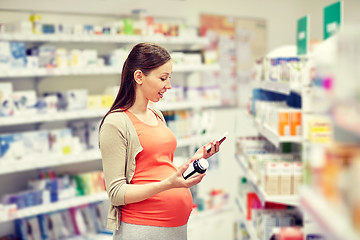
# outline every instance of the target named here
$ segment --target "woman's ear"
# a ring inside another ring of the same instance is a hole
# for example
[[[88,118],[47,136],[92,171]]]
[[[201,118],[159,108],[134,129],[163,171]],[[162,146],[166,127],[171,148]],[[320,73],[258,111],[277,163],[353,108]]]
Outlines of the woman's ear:
[[[142,85],[143,81],[143,74],[141,70],[136,70],[134,73],[134,80],[135,80],[137,84]]]

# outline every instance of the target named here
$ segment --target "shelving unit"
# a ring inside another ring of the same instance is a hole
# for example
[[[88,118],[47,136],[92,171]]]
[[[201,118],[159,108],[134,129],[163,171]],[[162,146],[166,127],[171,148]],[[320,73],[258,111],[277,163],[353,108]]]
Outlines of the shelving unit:
[[[171,44],[173,45],[178,44],[201,45],[205,45],[209,43],[208,39],[204,37],[176,37],[154,36],[121,35],[79,35],[57,34],[33,34],[11,33],[0,33],[0,40],[9,41],[41,42],[64,42],[68,43],[83,42],[106,43],[132,44],[142,42],[153,42],[161,44]]]
[[[330,204],[322,195],[316,192],[312,189],[308,187],[304,187],[301,192],[300,203],[301,201],[301,206],[305,211],[311,215],[324,231],[328,236],[329,238],[337,240],[344,239],[360,239],[360,234],[354,230],[349,220],[350,218],[346,214]]]
[[[290,142],[297,143],[301,143],[302,141],[302,137],[300,136],[280,136],[277,134],[265,124],[263,124],[256,120],[254,120],[254,124],[256,128],[260,133],[262,135],[265,137],[273,144],[277,147],[281,146],[280,145],[280,143]]]
[[[96,202],[104,201],[108,199],[107,193],[106,192],[102,192],[100,193],[84,196],[77,196],[77,197],[48,204],[38,206],[30,207],[18,210],[16,214],[16,217],[6,220],[2,221],[3,222],[14,221],[12,220],[19,219],[34,216],[41,214],[53,212],[70,208]]]
[[[72,164],[82,163],[99,160],[101,159],[101,153],[97,150],[88,150],[83,152],[60,156],[52,154],[24,159],[18,161],[16,160],[2,164],[0,164],[0,175],[8,174],[12,174],[36,169],[42,169],[44,168],[60,166]]]
[[[58,68],[48,69],[44,68],[32,69],[6,69],[2,70],[0,74],[0,78],[9,78],[13,79],[25,77],[44,77],[67,76],[71,76],[94,75],[114,75],[121,74],[121,67],[107,66],[101,67],[91,67],[83,68],[79,67],[65,68]],[[214,71],[219,70],[219,65],[215,64],[209,64],[207,65],[203,64],[186,66],[188,65],[180,65],[174,65],[173,72],[182,72],[205,71]]]
[[[243,217],[243,221],[245,225],[250,239],[248,240],[257,240],[256,234],[255,230],[253,226],[249,221],[244,218]],[[235,202],[236,204],[238,209],[242,215],[246,215],[246,213],[245,212],[246,208],[243,204],[243,200],[239,197],[237,197],[235,198]]]
[[[244,156],[235,155],[235,157],[240,166],[243,170],[247,179],[254,187],[255,191],[257,194],[263,205],[267,202],[277,203],[284,204],[292,206],[298,206],[299,204],[299,197],[296,195],[282,196],[284,195],[268,195],[263,188],[258,184],[259,182],[257,178],[250,168],[249,167],[248,160],[246,160]]]
[[[170,48],[169,49],[183,47],[186,49],[200,49],[207,45],[210,41],[205,37],[176,37],[154,36],[106,35],[74,35],[38,34],[0,33],[0,41],[10,41],[31,43],[29,45],[50,43],[55,46],[62,43],[70,44],[89,43],[101,45],[112,44],[112,46],[126,46],[143,42],[152,42],[160,44]],[[10,174],[20,174],[23,172],[33,172],[37,169],[62,167],[69,168],[74,164],[94,162],[101,160],[101,155],[99,150],[88,150],[78,153],[74,153],[62,156],[50,154],[34,157],[29,157],[18,160],[0,162],[0,177],[6,177]],[[3,69],[0,73],[0,79],[10,82],[22,81],[26,78],[27,81],[33,81],[37,83],[42,79],[60,77],[105,76],[120,75],[122,67],[116,66],[104,66],[102,67],[84,67],[55,68],[49,69],[44,68],[28,69]],[[35,129],[45,123],[65,123],[76,120],[101,119],[106,113],[108,109],[82,109],[84,110],[53,112],[53,113],[30,115],[16,115],[0,118],[0,128],[3,129],[10,127],[26,126],[27,128],[34,127]],[[46,205],[39,206],[18,210],[16,217],[6,221],[0,221],[0,231],[13,220],[66,209],[90,203],[109,200],[105,192],[93,195],[78,197]],[[163,102],[155,106],[162,111],[179,110],[192,110],[213,107],[219,107],[219,103],[200,102],[195,104],[192,102],[184,101],[180,102],[167,103]],[[204,64],[186,65],[182,64],[176,65],[176,63],[173,67],[173,73],[183,73],[217,71],[221,68],[217,64],[206,65]],[[178,148],[192,146],[196,146],[210,140],[210,136],[204,135],[202,136],[195,136],[185,139],[178,139]],[[215,214],[214,210],[206,213],[200,213],[196,216],[192,216],[193,221],[197,221],[203,215],[209,216]],[[14,188],[14,193],[18,190]],[[0,191],[1,195],[5,193]],[[221,209],[215,212],[221,212]]]

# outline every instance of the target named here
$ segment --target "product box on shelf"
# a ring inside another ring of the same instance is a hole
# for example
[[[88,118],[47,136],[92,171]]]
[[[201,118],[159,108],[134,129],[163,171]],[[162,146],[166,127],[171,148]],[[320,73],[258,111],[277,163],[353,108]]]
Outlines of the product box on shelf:
[[[54,46],[41,46],[39,47],[38,47],[37,51],[39,59],[38,60],[40,69],[41,68],[47,68],[51,69],[57,67],[56,64],[56,47]]]
[[[64,92],[64,95],[66,103],[66,110],[80,110],[87,109],[87,105],[88,91],[87,89],[74,89],[72,90],[68,90]]]
[[[97,149],[99,146],[99,132],[100,120],[92,120],[86,122],[87,134],[87,140],[86,138],[87,147],[90,149]]]
[[[74,136],[78,137],[81,145],[82,150],[88,149],[87,148],[87,140],[88,134],[87,129],[87,125],[85,121],[74,121],[69,123],[69,127],[71,128],[72,134]]]
[[[21,159],[23,155],[24,150],[22,137],[20,133],[15,133],[13,134],[6,134],[0,135],[0,160],[5,161],[13,161]]]
[[[279,163],[280,173],[280,189],[279,194],[282,195],[291,195],[292,193],[292,181],[293,171],[292,164],[287,162],[281,162]]]
[[[14,91],[12,95],[13,100],[14,104],[14,115],[35,115],[37,112],[36,106],[37,100],[36,92],[33,90],[29,90],[25,91]]]
[[[0,84],[0,117],[5,116],[9,116],[13,115],[14,110],[12,94],[13,94],[13,87],[11,82],[3,82],[1,83]]]
[[[23,157],[30,158],[36,158],[46,156],[49,152],[50,147],[49,146],[49,135],[47,130],[38,130],[40,131],[36,131],[24,132],[21,134],[24,148]]]
[[[264,165],[265,174],[264,175],[264,188],[266,193],[270,195],[280,195],[280,181],[279,183],[280,177],[280,164],[275,162],[265,162]]]
[[[49,137],[50,149],[51,153],[57,154],[64,155],[70,154],[72,151],[72,134],[71,129],[67,128],[63,128],[61,129],[57,129],[49,130]]]

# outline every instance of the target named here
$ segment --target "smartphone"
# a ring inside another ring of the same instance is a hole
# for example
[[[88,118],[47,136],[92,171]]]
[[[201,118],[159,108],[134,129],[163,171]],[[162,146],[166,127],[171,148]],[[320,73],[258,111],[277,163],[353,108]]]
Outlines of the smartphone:
[[[218,139],[216,140],[219,141],[220,144],[225,140],[227,135],[228,135],[228,132],[226,132]],[[211,150],[211,145],[208,145],[206,148],[207,152],[210,152]]]

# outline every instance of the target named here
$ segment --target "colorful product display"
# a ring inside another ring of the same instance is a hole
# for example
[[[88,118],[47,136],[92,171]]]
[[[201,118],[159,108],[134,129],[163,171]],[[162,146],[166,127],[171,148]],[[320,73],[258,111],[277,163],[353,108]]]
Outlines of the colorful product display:
[[[29,181],[28,186],[29,188],[20,192],[12,194],[7,194],[2,197],[2,201],[0,205],[0,210],[3,214],[1,220],[15,219],[17,215],[17,211],[28,208],[38,206],[45,206],[52,203],[74,198],[78,196],[88,195],[105,192],[105,184],[102,172],[99,171],[70,175],[57,176],[54,172],[49,170],[50,171],[41,171],[38,178],[33,180]]]

